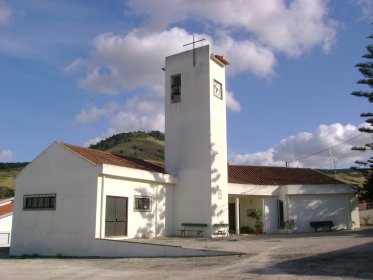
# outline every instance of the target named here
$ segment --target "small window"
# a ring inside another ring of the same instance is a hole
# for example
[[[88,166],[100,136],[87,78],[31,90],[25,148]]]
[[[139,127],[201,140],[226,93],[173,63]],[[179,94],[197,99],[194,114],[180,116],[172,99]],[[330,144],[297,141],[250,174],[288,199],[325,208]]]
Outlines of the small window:
[[[222,88],[222,84],[215,80],[213,82],[213,92],[214,96],[218,97],[220,99],[224,98],[223,97]]]
[[[147,196],[135,196],[134,205],[134,210],[136,211],[143,212],[147,212],[151,211],[151,197]]]
[[[26,210],[55,210],[56,208],[56,194],[39,194],[35,195],[25,195],[23,201],[23,209]]]
[[[171,102],[173,103],[177,103],[181,101],[181,75],[179,74],[177,75],[171,76]]]

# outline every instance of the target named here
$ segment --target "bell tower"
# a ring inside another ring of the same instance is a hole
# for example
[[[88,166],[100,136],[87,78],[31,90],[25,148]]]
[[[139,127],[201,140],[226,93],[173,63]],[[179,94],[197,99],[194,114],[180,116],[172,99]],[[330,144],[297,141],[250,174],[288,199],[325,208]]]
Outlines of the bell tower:
[[[226,115],[225,66],[229,64],[223,57],[211,53],[210,46],[206,45],[198,48],[166,57],[165,71],[165,170],[177,178],[178,183],[175,188],[174,211],[174,219],[175,233],[183,222],[208,224],[206,236],[212,235],[213,224],[222,223],[228,223],[228,193]]]

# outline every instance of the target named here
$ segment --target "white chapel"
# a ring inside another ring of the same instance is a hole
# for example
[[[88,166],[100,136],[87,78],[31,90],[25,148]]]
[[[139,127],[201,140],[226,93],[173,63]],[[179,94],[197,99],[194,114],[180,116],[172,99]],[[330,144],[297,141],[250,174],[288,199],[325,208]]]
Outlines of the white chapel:
[[[130,241],[137,238],[189,235],[194,235],[193,231],[183,232],[183,224],[204,224],[203,230],[198,237],[211,238],[222,232],[218,230],[219,225],[226,225],[224,234],[240,234],[241,228],[254,228],[254,220],[248,215],[256,210],[262,211],[261,222],[265,234],[278,233],[282,221],[294,220],[294,232],[311,232],[310,221],[333,221],[334,229],[346,229],[351,227],[353,221],[359,226],[358,212],[352,187],[311,169],[228,165],[227,159],[226,112],[226,93],[225,68],[230,64],[224,57],[212,53],[209,45],[201,47],[166,57],[165,64],[165,162],[159,162],[125,157],[55,141],[21,171],[16,180],[16,190],[14,202],[11,255],[82,256],[124,257],[129,256],[176,256],[195,255],[194,250],[182,250],[174,246],[158,246]]]

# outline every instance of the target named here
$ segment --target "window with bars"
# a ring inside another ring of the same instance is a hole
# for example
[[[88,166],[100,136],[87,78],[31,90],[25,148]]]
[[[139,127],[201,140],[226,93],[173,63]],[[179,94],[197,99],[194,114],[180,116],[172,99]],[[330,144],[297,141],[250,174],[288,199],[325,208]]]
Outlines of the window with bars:
[[[149,196],[135,196],[134,203],[134,210],[140,212],[147,212],[151,211],[151,197]]]
[[[23,202],[23,209],[26,210],[55,210],[56,208],[56,194],[37,194],[33,195],[24,195]]]

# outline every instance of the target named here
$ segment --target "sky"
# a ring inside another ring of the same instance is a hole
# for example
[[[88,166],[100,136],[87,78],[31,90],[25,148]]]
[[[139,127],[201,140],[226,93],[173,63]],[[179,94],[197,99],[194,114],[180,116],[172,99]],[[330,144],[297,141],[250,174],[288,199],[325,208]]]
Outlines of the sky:
[[[193,36],[205,40],[197,45],[211,44],[213,53],[223,55],[231,64],[226,68],[228,161],[233,164],[276,166],[306,167],[330,169],[350,167],[355,161],[368,157],[367,153],[352,151],[351,147],[371,142],[371,136],[359,132],[357,128],[365,124],[360,113],[372,111],[369,102],[351,95],[352,91],[366,88],[356,83],[362,76],[354,65],[365,60],[361,57],[366,51],[366,46],[373,43],[366,37],[372,34],[373,0],[229,0],[160,0],[156,1],[148,0],[0,0],[0,162],[16,162],[31,161],[55,140],[82,146],[88,146],[117,133],[136,131],[164,130],[164,57],[189,49],[184,44],[191,42]]]

